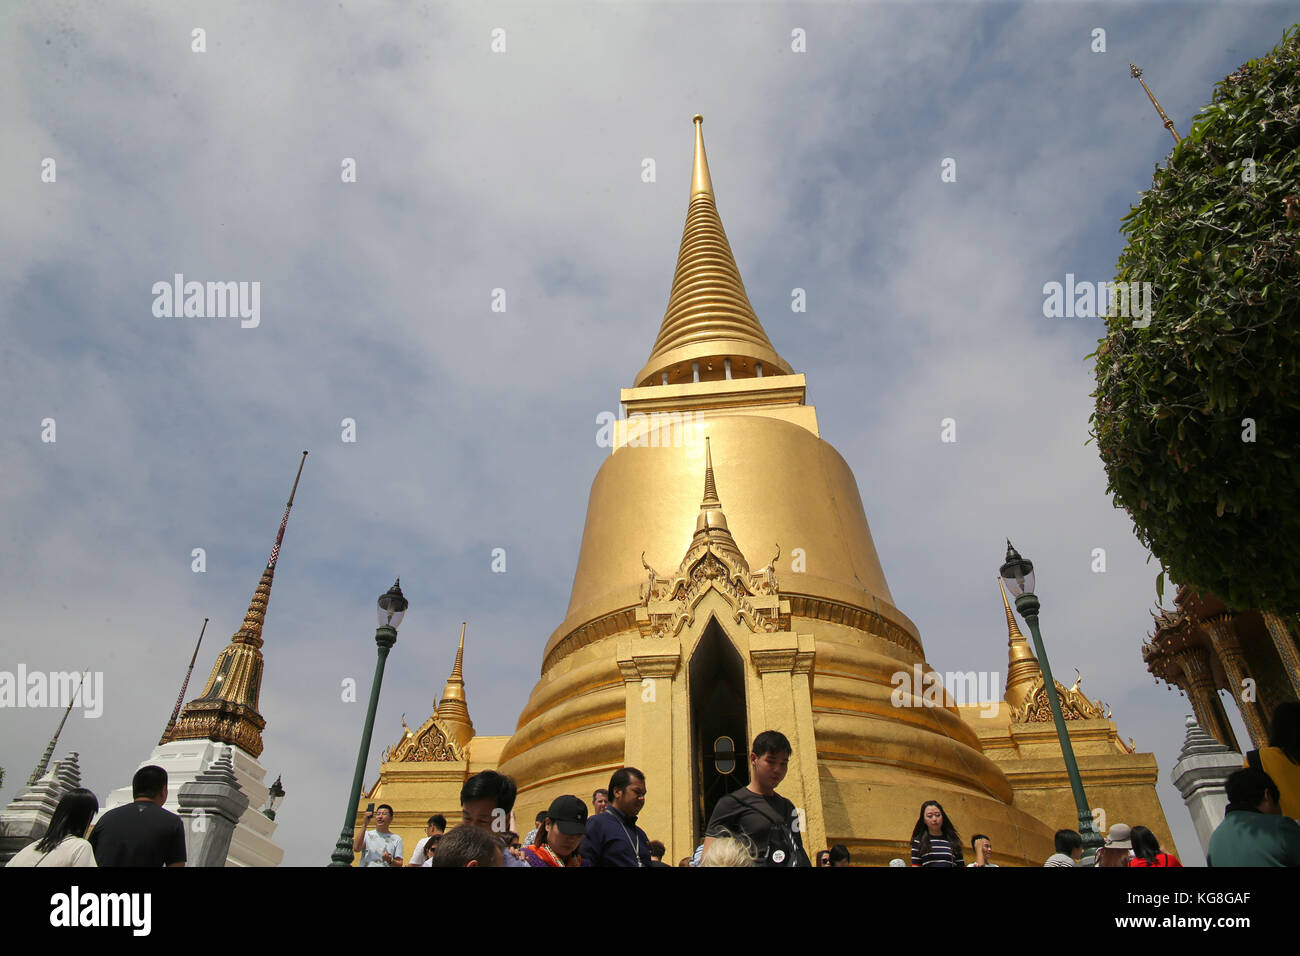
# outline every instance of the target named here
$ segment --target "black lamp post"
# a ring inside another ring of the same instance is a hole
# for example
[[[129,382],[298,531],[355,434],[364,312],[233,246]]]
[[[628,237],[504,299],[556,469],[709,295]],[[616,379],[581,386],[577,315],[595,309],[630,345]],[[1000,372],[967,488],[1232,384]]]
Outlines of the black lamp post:
[[[360,797],[386,659],[397,638],[397,629],[409,604],[402,593],[399,579],[378,601],[378,626],[375,636],[378,657],[360,750],[358,756],[345,820],[329,866],[351,866],[354,855],[353,847],[356,812]]]
[[[1039,601],[1034,592],[1035,578],[1032,563],[1019,555],[1008,540],[1006,559],[1000,570],[1001,575],[1014,597],[1016,608],[1030,627],[1046,691],[1078,813],[1079,831],[1083,841],[1085,858],[1090,864],[1096,850],[1103,845],[1102,837],[1092,827],[1092,813],[1086,798],[1071,741],[1068,734],[1056,687],[1039,628]]]

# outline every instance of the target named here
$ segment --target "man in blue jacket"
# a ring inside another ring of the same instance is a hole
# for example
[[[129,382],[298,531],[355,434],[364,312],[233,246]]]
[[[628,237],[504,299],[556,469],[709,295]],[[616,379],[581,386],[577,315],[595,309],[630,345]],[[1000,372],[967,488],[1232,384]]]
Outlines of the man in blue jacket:
[[[579,851],[583,866],[651,867],[651,861],[648,836],[636,824],[637,816],[643,807],[647,790],[644,776],[637,768],[625,767],[618,770],[612,775],[609,786],[610,802],[605,811],[588,817],[585,835]]]

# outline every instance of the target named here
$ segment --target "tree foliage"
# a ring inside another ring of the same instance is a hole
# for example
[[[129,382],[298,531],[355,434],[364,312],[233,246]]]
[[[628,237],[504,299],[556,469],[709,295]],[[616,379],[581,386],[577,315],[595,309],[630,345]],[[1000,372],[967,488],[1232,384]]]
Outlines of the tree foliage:
[[[1096,406],[1090,421],[1115,503],[1131,514],[1138,536],[1177,581],[1217,595],[1231,607],[1300,611],[1300,30],[1293,26],[1269,55],[1250,61],[1216,85],[1213,97],[1122,223],[1128,242],[1117,263],[1117,281],[1153,283],[1151,325],[1139,329],[1132,318],[1112,314],[1096,353]]]

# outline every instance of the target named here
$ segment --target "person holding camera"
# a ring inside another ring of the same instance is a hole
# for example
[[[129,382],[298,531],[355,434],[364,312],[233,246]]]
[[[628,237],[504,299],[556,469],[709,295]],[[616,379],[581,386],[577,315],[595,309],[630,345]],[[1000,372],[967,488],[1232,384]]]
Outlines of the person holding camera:
[[[400,836],[389,830],[394,814],[392,807],[387,804],[381,804],[376,810],[372,803],[365,811],[362,830],[354,840],[353,852],[362,852],[360,867],[402,867],[403,842]],[[374,830],[365,828],[372,818],[376,821]]]

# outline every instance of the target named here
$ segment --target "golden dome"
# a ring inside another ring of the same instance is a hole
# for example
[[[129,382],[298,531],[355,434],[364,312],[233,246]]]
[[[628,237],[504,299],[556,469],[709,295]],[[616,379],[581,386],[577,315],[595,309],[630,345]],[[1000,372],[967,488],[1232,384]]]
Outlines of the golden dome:
[[[675,568],[690,545],[700,507],[700,476],[706,465],[705,433],[711,440],[717,487],[723,490],[730,533],[742,553],[757,561],[770,557],[780,544],[782,555],[776,566],[786,592],[806,594],[880,612],[915,636],[915,627],[893,604],[853,474],[839,452],[805,427],[765,416],[703,411],[694,415],[695,442],[683,447],[620,447],[603,464],[594,481],[566,621],[553,633],[547,653],[574,629],[624,607],[635,606],[645,574],[640,555],[654,568]]]

